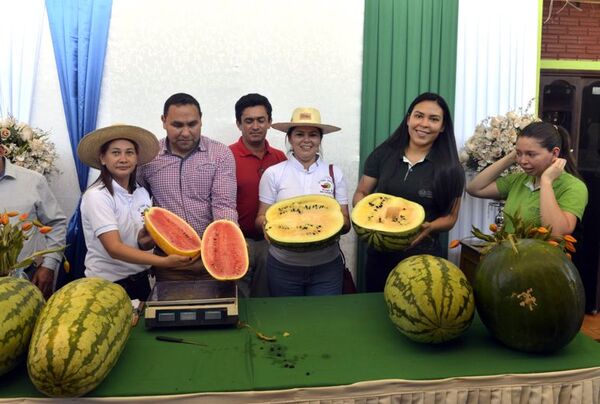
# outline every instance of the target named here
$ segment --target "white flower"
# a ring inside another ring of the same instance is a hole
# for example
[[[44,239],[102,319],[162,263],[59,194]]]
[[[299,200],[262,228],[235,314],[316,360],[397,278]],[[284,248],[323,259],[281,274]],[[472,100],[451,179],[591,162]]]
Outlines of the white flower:
[[[482,170],[507,154],[514,150],[518,132],[531,122],[541,120],[534,115],[527,112],[533,103],[533,98],[528,104],[526,108],[520,108],[506,113],[506,115],[500,115],[488,117],[481,121],[476,127],[473,135],[466,141],[464,146],[460,153],[460,160],[466,168],[478,172]],[[514,165],[504,172],[503,175],[520,170],[517,165]]]
[[[23,141],[27,142],[33,139],[33,130],[27,125],[25,125],[21,130],[21,137]]]
[[[48,139],[49,134],[42,130],[32,127],[25,123],[18,122],[14,117],[10,116],[0,120],[2,126],[0,129],[0,147],[1,151],[0,156],[4,156],[14,164],[36,171],[46,176],[59,171],[55,166],[55,162],[58,157],[54,144]]]

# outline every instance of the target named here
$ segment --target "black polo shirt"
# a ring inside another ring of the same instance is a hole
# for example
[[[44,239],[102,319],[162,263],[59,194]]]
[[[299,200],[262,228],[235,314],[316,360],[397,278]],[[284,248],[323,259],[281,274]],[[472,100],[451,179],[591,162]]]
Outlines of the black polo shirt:
[[[432,221],[442,215],[434,202],[433,183],[435,164],[431,151],[422,161],[412,166],[403,159],[404,154],[386,143],[376,148],[368,157],[364,166],[364,175],[378,179],[376,191],[396,196],[421,204],[426,212],[426,221]]]

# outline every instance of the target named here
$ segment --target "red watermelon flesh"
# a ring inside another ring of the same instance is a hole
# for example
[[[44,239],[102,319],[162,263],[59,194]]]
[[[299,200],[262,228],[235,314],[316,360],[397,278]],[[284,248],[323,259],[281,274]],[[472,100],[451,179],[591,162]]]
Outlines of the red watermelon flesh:
[[[201,251],[202,261],[206,269],[210,275],[219,280],[234,280],[239,279],[247,273],[249,262],[247,246],[243,234],[237,224],[228,220],[217,220],[208,226],[203,235],[201,246]]]

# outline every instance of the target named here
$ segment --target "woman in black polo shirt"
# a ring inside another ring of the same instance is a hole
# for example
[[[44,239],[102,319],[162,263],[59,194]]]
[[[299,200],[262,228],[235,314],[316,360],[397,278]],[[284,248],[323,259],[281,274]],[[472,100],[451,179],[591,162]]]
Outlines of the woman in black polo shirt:
[[[369,247],[367,253],[365,277],[367,292],[379,292],[383,291],[388,274],[401,260],[410,256],[421,254],[442,255],[442,250],[439,239],[439,233],[451,230],[457,219],[465,183],[464,171],[459,161],[452,120],[448,106],[443,97],[433,93],[423,93],[412,102],[402,122],[390,137],[373,151],[366,160],[363,173],[353,197],[353,205],[374,191],[401,197],[419,203],[424,207],[426,215],[421,231],[408,249],[400,252],[381,252]]]

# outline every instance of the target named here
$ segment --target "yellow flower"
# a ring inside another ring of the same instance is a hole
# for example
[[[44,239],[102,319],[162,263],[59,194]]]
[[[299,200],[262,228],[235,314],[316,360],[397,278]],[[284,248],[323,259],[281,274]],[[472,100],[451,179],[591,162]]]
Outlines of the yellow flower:
[[[4,212],[0,214],[0,276],[6,276],[12,271],[19,268],[24,268],[32,264],[37,257],[47,254],[55,252],[63,251],[65,247],[60,247],[38,251],[35,252],[21,261],[17,261],[20,253],[26,240],[31,236],[34,223],[26,220],[28,215],[26,213],[21,215],[17,212],[12,211],[10,212]],[[43,235],[52,229],[48,226],[42,226],[39,230]],[[10,222],[10,217],[15,217],[19,215],[18,219],[14,225]]]

